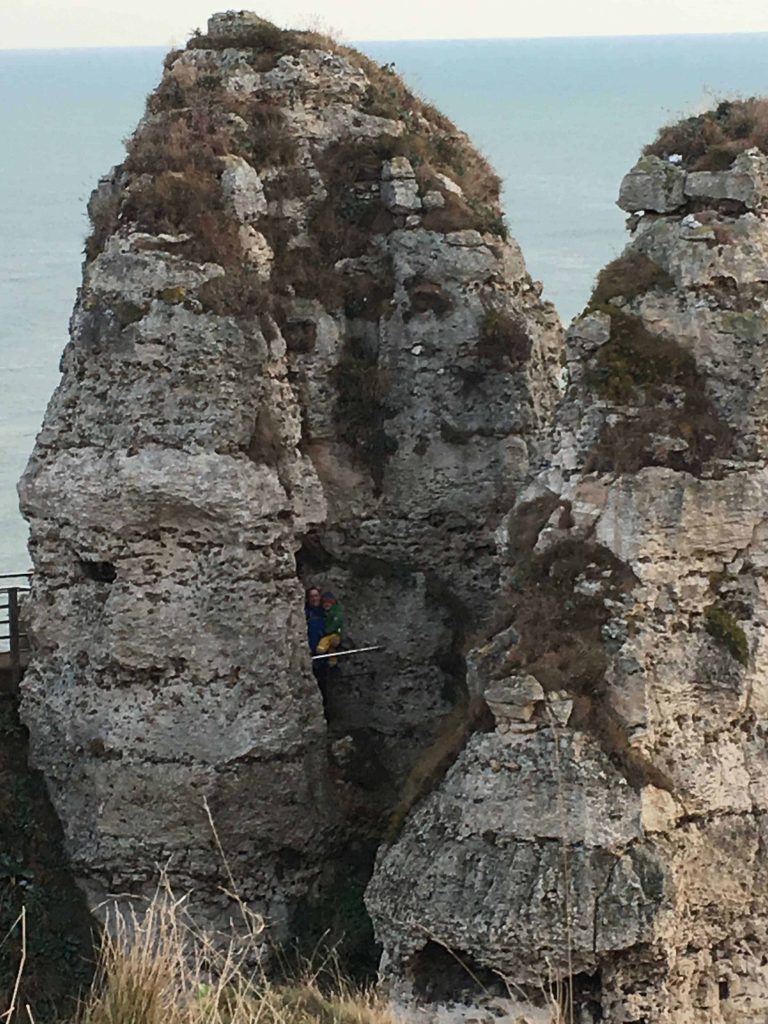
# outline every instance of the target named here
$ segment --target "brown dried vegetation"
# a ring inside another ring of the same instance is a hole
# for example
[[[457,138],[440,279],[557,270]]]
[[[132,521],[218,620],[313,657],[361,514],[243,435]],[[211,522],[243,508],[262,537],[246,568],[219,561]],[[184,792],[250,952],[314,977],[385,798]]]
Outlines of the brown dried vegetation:
[[[371,83],[363,107],[400,122],[402,134],[338,143],[313,153],[327,193],[310,214],[308,235],[298,245],[294,226],[280,215],[281,200],[293,196],[311,196],[315,184],[307,169],[297,166],[297,140],[290,131],[283,106],[274,96],[237,96],[224,90],[218,60],[214,55],[188,67],[178,64],[179,50],[167,56],[165,77],[148,101],[149,119],[129,143],[125,169],[130,183],[113,205],[103,203],[86,249],[89,260],[100,252],[108,236],[127,222],[149,233],[190,234],[190,241],[173,251],[195,260],[218,262],[227,274],[205,285],[200,296],[206,309],[237,315],[265,309],[265,295],[244,261],[237,226],[224,210],[220,184],[223,156],[237,153],[261,171],[268,169],[265,192],[274,212],[261,226],[275,254],[271,284],[277,297],[272,310],[284,322],[282,312],[294,296],[319,299],[329,310],[344,310],[348,316],[372,319],[390,313],[393,284],[389,268],[349,274],[338,262],[372,254],[371,237],[388,232],[403,222],[382,208],[378,189],[382,161],[397,155],[408,156],[423,182],[439,189],[436,171],[445,171],[465,189],[466,200],[448,194],[445,212],[438,211],[442,231],[471,227],[503,235],[505,230],[498,206],[499,179],[447,118],[412,94],[392,71],[315,33],[291,32],[262,21],[229,37],[194,35],[188,48],[217,50],[233,47],[246,53],[248,65],[258,72],[274,65],[281,55],[297,55],[302,49],[327,48],[365,71]]]
[[[752,97],[744,100],[723,101],[714,109],[700,115],[687,118],[661,129],[656,139],[643,150],[646,154],[667,157],[673,154],[681,154],[686,169],[715,171],[728,168],[739,153],[754,147],[768,154],[768,100]]]
[[[599,273],[596,284],[586,310],[599,308],[619,297],[629,300],[655,289],[668,290],[675,286],[672,278],[656,263],[642,253],[632,252],[621,256],[611,262]]]
[[[477,352],[481,359],[500,371],[511,369],[520,365],[530,356],[533,343],[523,317],[519,314],[512,314],[506,311],[493,308],[488,310],[482,320],[480,338],[477,348]]]
[[[673,339],[650,332],[639,318],[607,305],[601,309],[611,317],[611,339],[600,348],[585,378],[588,386],[613,403],[634,407],[624,420],[604,427],[585,467],[586,472],[634,472],[644,466],[662,465],[699,474],[708,461],[726,456],[731,444],[732,432],[716,410],[694,358]]]
[[[571,518],[567,506],[551,496],[521,506],[510,525],[511,551],[515,572],[497,628],[512,627],[519,638],[497,670],[500,677],[519,670],[534,675],[546,691],[566,690],[575,702],[570,724],[589,733],[633,787],[650,784],[669,789],[667,777],[630,745],[627,729],[610,705],[606,690],[607,653],[602,633],[611,616],[605,599],[618,603],[635,581],[631,569],[602,546],[588,540],[561,540],[542,553],[533,552],[540,531],[560,505],[562,526]]]

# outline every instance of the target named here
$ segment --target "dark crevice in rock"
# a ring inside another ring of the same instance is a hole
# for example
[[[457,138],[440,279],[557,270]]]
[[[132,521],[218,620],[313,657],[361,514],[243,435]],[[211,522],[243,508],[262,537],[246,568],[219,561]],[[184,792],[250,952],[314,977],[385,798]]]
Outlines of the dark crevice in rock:
[[[389,401],[391,378],[388,372],[379,365],[378,354],[370,352],[367,347],[352,339],[347,339],[341,353],[340,358],[332,373],[332,381],[336,390],[336,400],[334,413],[339,435],[349,446],[353,454],[370,472],[374,487],[374,496],[381,496],[387,459],[398,449],[398,439],[387,429],[386,422],[393,415]]]
[[[82,572],[86,578],[95,582],[112,584],[117,577],[117,569],[112,563],[104,561],[85,561],[81,560],[79,564]]]
[[[21,956],[21,928],[17,916],[26,908],[27,959],[16,1008],[29,1006],[39,1024],[61,1020],[73,1013],[79,991],[91,979],[95,924],[88,912],[85,898],[76,885],[65,853],[62,827],[49,799],[41,774],[28,768],[28,732],[19,722],[16,695],[0,694],[0,936],[0,1013],[7,1011]],[[28,1017],[19,1010],[19,1021]]]
[[[421,949],[410,957],[405,966],[406,974],[413,986],[414,993],[418,999],[428,1003],[471,1003],[492,994],[502,996],[506,994],[506,985],[499,975],[476,961],[469,953],[429,939]]]
[[[314,964],[322,963],[324,954],[330,957],[324,969],[328,974],[322,981],[335,982],[339,963],[343,966],[344,976],[355,982],[370,983],[375,980],[382,949],[376,942],[370,917],[364,903],[363,895],[372,872],[377,848],[376,840],[353,839],[333,852],[312,891],[298,903],[292,914],[289,930],[294,939],[284,947],[279,958],[289,977],[303,972],[308,962]]]

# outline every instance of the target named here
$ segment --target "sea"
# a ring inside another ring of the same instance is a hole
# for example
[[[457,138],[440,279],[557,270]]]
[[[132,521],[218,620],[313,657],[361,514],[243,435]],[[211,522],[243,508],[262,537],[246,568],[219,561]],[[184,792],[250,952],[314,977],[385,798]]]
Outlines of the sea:
[[[624,217],[615,205],[620,180],[661,124],[709,108],[716,100],[768,92],[768,34],[743,35],[358,43],[359,47],[380,63],[391,63],[417,91],[447,113],[487,155],[503,178],[505,207],[511,231],[522,247],[532,276],[544,282],[544,292],[567,322],[583,307],[598,269],[620,252],[625,242]],[[59,360],[80,275],[88,193],[100,176],[122,158],[123,142],[142,113],[145,97],[160,77],[164,47],[46,51],[0,51],[0,574],[27,568],[26,528],[17,510],[16,484],[31,450],[49,397],[57,384]]]

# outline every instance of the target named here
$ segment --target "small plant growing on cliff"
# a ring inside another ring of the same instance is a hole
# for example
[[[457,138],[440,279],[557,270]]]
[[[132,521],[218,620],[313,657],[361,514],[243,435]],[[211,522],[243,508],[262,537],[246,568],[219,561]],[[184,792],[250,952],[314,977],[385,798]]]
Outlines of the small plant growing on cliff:
[[[599,273],[596,284],[587,309],[598,308],[618,297],[630,300],[653,289],[667,290],[673,287],[673,280],[659,265],[641,253],[630,253],[621,256],[611,262]]]
[[[374,493],[380,493],[387,459],[398,449],[397,440],[384,429],[389,413],[387,403],[390,387],[389,374],[378,365],[378,359],[353,341],[348,341],[340,359],[331,375],[336,389],[335,417],[340,436],[367,467],[374,482]]]
[[[744,667],[748,666],[749,656],[749,647],[746,635],[733,614],[719,604],[715,603],[705,608],[704,615],[705,627],[707,631],[719,645],[723,647]]]
[[[636,389],[655,391],[662,387],[673,386],[687,389],[700,385],[698,370],[693,356],[672,339],[649,331],[640,318],[610,306],[600,308],[610,316],[610,340],[600,348],[594,365],[588,377],[588,383],[612,401],[624,404],[632,400]]]
[[[632,406],[632,412],[625,420],[605,425],[588,461],[588,471],[633,472],[645,465],[666,465],[698,473],[707,461],[727,454],[731,443],[731,429],[718,413],[693,356],[673,338],[649,331],[641,319],[609,304],[598,308],[610,317],[610,340],[599,349],[584,382],[603,398],[617,405]],[[653,449],[653,437],[666,436],[683,442],[673,451],[656,455]]]
[[[480,333],[480,340],[477,346],[478,355],[498,370],[502,370],[519,365],[529,357],[532,346],[532,341],[523,318],[518,314],[512,314],[505,310],[492,308],[487,310],[481,322]]]

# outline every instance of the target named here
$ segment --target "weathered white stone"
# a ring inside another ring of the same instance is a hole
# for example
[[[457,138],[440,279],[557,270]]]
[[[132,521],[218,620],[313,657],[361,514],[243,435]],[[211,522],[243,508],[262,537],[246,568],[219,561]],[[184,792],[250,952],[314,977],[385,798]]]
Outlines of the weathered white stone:
[[[462,188],[452,179],[443,173],[439,172],[435,174],[437,180],[447,192],[463,197],[464,193]]]
[[[418,185],[415,179],[403,178],[393,178],[382,182],[381,193],[382,202],[387,209],[396,214],[407,214],[421,209],[421,202]]]
[[[639,212],[648,210],[660,213],[671,213],[685,203],[685,172],[680,168],[655,156],[644,156],[624,178],[621,184],[618,205],[627,212]]]
[[[238,234],[245,260],[254,266],[255,272],[264,279],[269,279],[274,258],[274,253],[263,233],[258,231],[251,225],[242,225],[239,230]]]
[[[422,199],[424,210],[428,212],[437,209],[443,208],[445,205],[445,198],[441,192],[435,190],[425,193]]]
[[[738,155],[730,169],[722,171],[703,171],[689,172],[685,179],[685,195],[694,198],[702,198],[716,200],[727,200],[743,203],[747,209],[755,209],[764,198],[768,181],[768,163],[764,155],[757,150],[751,150]]]
[[[262,181],[256,170],[241,157],[231,154],[224,158],[225,166],[221,176],[221,185],[226,201],[235,217],[243,224],[251,223],[267,212],[267,202]]]
[[[391,159],[384,162],[382,166],[382,181],[403,180],[415,180],[415,173],[409,160],[403,156],[396,156]]]

